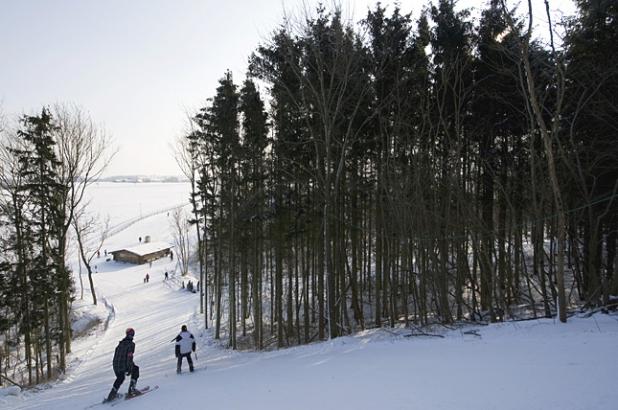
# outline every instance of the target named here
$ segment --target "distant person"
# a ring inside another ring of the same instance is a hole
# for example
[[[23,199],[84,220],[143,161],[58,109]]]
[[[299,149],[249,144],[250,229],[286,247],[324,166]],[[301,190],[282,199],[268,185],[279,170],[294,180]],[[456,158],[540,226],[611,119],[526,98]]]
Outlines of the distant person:
[[[107,256],[107,251],[105,248],[104,253],[104,255]]]
[[[147,272],[145,279],[146,279],[146,283],[150,282],[149,281],[149,277],[150,277],[148,273]]]
[[[182,325],[181,331],[175,339],[176,342],[175,347],[175,355],[177,359],[177,373],[181,374],[182,359],[186,356],[189,367],[190,372],[194,372],[193,362],[191,356],[191,352],[196,352],[196,345],[194,337],[187,329],[187,325]]]
[[[182,289],[185,289],[185,285],[183,280],[181,284]]]
[[[174,252],[170,251],[170,255],[168,256],[170,256],[170,260],[174,261],[173,260],[173,253]]]
[[[165,280],[168,280],[168,273],[169,272],[165,271]]]
[[[142,241],[142,237],[141,236],[137,239],[139,239],[139,243],[143,242]]]
[[[125,338],[121,340],[115,350],[113,361],[113,369],[116,375],[116,379],[106,401],[113,401],[117,396],[118,390],[124,381],[125,376],[131,376],[128,392],[128,396],[134,396],[142,393],[136,389],[136,384],[139,377],[139,367],[134,364],[133,360],[135,348],[135,344],[133,340],[135,333],[134,328],[127,328],[125,334],[126,334]]]
[[[97,251],[97,258],[100,258],[100,251]]]

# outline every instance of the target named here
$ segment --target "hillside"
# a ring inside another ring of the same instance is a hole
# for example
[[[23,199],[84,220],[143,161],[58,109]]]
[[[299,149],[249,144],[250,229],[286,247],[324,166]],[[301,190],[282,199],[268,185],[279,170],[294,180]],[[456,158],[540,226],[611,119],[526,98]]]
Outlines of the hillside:
[[[547,319],[448,329],[443,327],[433,329],[430,336],[411,335],[408,329],[375,329],[325,342],[263,353],[230,351],[213,339],[211,331],[204,331],[197,295],[180,289],[178,278],[164,281],[164,271],[174,272],[175,262],[166,258],[149,265],[138,266],[107,261],[101,256],[95,281],[101,303],[99,307],[109,324],[76,341],[66,377],[49,385],[14,396],[0,396],[0,406],[10,409],[82,409],[98,403],[106,396],[114,379],[111,364],[114,349],[127,327],[136,328],[136,362],[142,371],[138,386],[161,386],[157,391],[131,401],[117,403],[120,409],[166,409],[189,408],[238,409],[543,409],[614,409],[618,401],[614,380],[618,365],[615,349],[618,338],[618,315],[596,314],[591,317],[575,316],[566,324]],[[165,211],[135,222],[109,239],[104,246],[111,248],[133,245],[146,232],[156,240],[171,241],[169,230],[170,218]],[[173,340],[183,324],[187,324],[198,340],[196,373],[176,375]],[[182,189],[179,185],[176,193],[151,201],[148,213],[177,203]],[[154,192],[139,191],[136,195],[155,199]],[[108,187],[101,187],[99,194],[108,195]],[[142,283],[146,273],[150,274],[150,283]],[[110,208],[120,218],[119,206]],[[129,384],[126,380],[120,391],[125,392]],[[109,405],[96,405],[104,410]]]

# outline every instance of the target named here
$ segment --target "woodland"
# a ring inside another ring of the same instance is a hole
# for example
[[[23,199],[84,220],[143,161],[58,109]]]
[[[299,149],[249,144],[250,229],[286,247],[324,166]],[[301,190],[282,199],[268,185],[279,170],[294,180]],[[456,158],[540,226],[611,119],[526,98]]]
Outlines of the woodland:
[[[557,316],[563,323],[574,309],[615,307],[617,214],[618,5],[611,1],[578,1],[578,14],[555,23],[547,7],[547,42],[535,37],[531,2],[518,13],[499,0],[489,1],[476,22],[451,1],[442,0],[425,7],[417,21],[398,7],[374,6],[360,22],[350,23],[342,9],[319,7],[298,17],[288,17],[250,57],[245,82],[235,85],[231,71],[224,74],[214,95],[190,118],[191,125],[177,146],[177,160],[191,182],[192,224],[197,235],[199,269],[202,281],[201,305],[206,327],[215,326],[215,338],[227,337],[229,346],[261,349],[307,343],[350,334],[369,327],[450,324],[460,321],[496,321]],[[560,26],[564,36],[553,36]]]

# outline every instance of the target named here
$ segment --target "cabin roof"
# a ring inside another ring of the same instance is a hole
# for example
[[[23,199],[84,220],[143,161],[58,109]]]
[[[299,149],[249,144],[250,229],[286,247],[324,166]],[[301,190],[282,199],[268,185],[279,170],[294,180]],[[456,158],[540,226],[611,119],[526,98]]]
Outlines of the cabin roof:
[[[120,251],[126,251],[135,254],[139,256],[143,256],[158,252],[164,250],[170,249],[174,247],[174,246],[166,242],[150,242],[127,248],[118,249],[111,252],[113,254]]]

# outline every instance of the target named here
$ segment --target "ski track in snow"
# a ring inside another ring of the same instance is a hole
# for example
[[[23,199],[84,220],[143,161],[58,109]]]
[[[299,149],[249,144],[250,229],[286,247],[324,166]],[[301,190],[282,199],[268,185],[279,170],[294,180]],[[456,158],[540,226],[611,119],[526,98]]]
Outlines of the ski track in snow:
[[[238,352],[225,349],[212,340],[212,330],[203,331],[198,296],[178,289],[171,281],[163,281],[165,270],[173,271],[177,260],[162,259],[153,263],[152,267],[108,262],[101,258],[94,279],[99,298],[109,309],[108,321],[91,335],[77,340],[74,344],[66,377],[38,391],[23,392],[19,397],[0,397],[0,409],[83,409],[99,402],[107,395],[115,378],[111,364],[114,349],[128,326],[136,329],[135,361],[142,373],[137,387],[160,385],[159,391],[116,405],[118,409],[163,409],[194,408],[225,409],[355,409],[479,409],[608,410],[618,408],[618,390],[614,384],[618,371],[618,315],[597,314],[590,318],[572,317],[566,325],[547,319],[440,331],[444,338],[424,337],[403,337],[402,330],[371,330],[325,342],[268,352]],[[109,239],[104,246],[108,249],[136,245],[138,236],[150,235],[154,241],[170,240],[170,220],[165,211],[139,221]],[[176,375],[173,338],[185,323],[198,339],[197,373]],[[145,273],[150,273],[150,283],[143,284]],[[126,392],[129,383],[126,379],[120,391]]]

